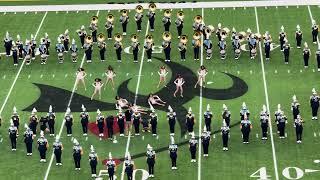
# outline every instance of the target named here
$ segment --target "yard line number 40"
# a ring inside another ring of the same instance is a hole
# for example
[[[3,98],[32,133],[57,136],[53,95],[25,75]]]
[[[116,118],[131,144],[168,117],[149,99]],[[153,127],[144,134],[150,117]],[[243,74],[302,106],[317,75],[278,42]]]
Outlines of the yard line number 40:
[[[284,177],[290,180],[294,180],[301,179],[304,175],[304,171],[301,169],[297,167],[287,167],[283,169],[282,174]],[[267,170],[266,167],[262,167],[256,171],[252,174],[249,176],[252,178],[256,178],[258,180],[271,180],[270,178],[271,176],[267,174]]]

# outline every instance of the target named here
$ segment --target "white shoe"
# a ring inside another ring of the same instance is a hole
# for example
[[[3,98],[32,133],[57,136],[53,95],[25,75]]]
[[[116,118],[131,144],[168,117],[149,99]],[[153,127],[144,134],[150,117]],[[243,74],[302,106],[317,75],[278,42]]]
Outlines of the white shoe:
[[[56,163],[56,166],[60,165],[58,164],[60,163]]]

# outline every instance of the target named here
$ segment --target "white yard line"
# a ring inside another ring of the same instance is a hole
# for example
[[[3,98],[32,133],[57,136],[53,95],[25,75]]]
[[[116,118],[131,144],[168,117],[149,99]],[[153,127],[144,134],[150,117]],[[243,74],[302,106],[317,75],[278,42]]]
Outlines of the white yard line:
[[[145,50],[143,48],[141,59],[139,70],[138,81],[137,79],[137,84],[135,92],[134,104],[136,104],[137,98],[138,98],[138,94],[140,83],[141,76],[142,70],[144,59]],[[131,136],[131,130],[130,128],[128,132],[128,136],[125,152],[124,157],[126,156],[129,151]],[[121,180],[124,180],[125,170],[125,163],[123,163],[123,166],[121,174]],[[146,28],[145,36],[143,37],[147,36],[149,27],[149,23],[148,21]],[[146,42],[145,39],[143,44],[143,46],[145,42]],[[133,127],[131,126],[130,126],[131,128]]]
[[[310,6],[308,4],[307,8],[308,7],[309,14],[311,22],[312,24],[312,20],[314,20],[311,10]],[[320,45],[318,36],[317,38],[317,42],[318,46]]]
[[[161,10],[162,9],[181,9],[181,8],[185,9],[208,8],[235,8],[240,7],[246,9],[246,7],[255,7],[276,6],[274,7],[283,6],[287,6],[310,5],[320,5],[320,0],[280,0],[269,2],[271,1],[264,0],[262,1],[231,1],[209,2],[198,2],[176,3],[156,3],[157,8]],[[85,11],[89,12],[89,10],[104,10],[102,11],[108,10],[135,9],[138,4],[142,5],[144,9],[148,9],[149,3],[134,3],[130,4],[92,4],[70,5],[45,5],[23,6],[0,6],[0,12],[23,12],[30,11],[34,12],[49,11]]]
[[[269,96],[268,94],[266,78],[264,66],[263,55],[261,42],[259,40],[259,46],[260,56],[261,66],[263,78],[264,88],[266,105],[267,107],[267,111],[270,112],[269,100]],[[272,127],[271,119],[269,116],[269,124],[270,136],[272,148],[273,160],[275,175],[275,179],[278,180],[279,180],[278,170],[277,163],[277,159],[275,149],[273,134]],[[258,16],[257,9],[255,6],[255,13],[256,23],[257,33],[260,33]]]
[[[199,107],[199,130],[198,135],[199,133],[198,142],[199,147],[198,154],[198,180],[201,180],[201,153],[202,155],[201,148],[201,142],[202,124],[202,102],[203,98],[202,97],[202,91],[203,89],[201,85],[200,87],[200,92],[199,96],[200,100]],[[203,63],[203,34],[201,37],[201,41],[200,58],[200,64],[202,67]],[[204,22],[204,8],[202,8],[202,15],[201,15]],[[202,85],[204,85],[203,82]]]
[[[24,57],[24,60],[22,62],[13,82],[11,85],[11,86],[7,95],[1,107],[0,111],[0,115],[1,115],[7,103],[9,98],[16,83],[21,73],[22,69],[24,66],[26,60]],[[36,39],[40,30],[47,15],[47,13],[46,11],[39,25],[34,37],[36,38],[34,39]]]
[[[45,180],[47,180],[51,169],[54,158],[55,154],[54,156],[53,150],[52,153],[46,172],[44,179]],[[68,102],[67,107],[70,107],[75,92],[76,86],[76,79],[73,86],[72,92],[71,94]],[[58,135],[58,137],[61,137],[62,132],[65,124],[65,120],[63,118]],[[82,58],[81,65],[80,63],[80,68],[82,68],[84,63],[85,57],[85,53]],[[98,16],[100,11],[98,9],[96,16]]]

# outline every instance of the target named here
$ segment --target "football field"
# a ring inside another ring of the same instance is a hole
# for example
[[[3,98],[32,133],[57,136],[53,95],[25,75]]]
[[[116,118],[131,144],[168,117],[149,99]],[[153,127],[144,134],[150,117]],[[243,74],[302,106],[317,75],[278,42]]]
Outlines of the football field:
[[[84,24],[88,33],[91,16],[99,16],[98,33],[106,33],[104,26],[106,16],[111,13],[115,16],[115,26],[112,34],[123,31],[119,22],[120,10],[51,11],[48,5],[48,11],[30,12],[5,12],[0,14],[0,38],[5,37],[6,30],[14,40],[19,33],[23,42],[33,34],[38,42],[47,32],[51,40],[50,55],[46,65],[40,65],[40,55],[28,66],[23,60],[19,60],[19,66],[13,66],[12,57],[6,57],[4,47],[0,47],[0,115],[2,119],[0,130],[0,179],[27,180],[43,179],[54,180],[63,180],[92,179],[88,157],[90,145],[94,146],[99,158],[98,173],[102,179],[108,179],[105,161],[110,151],[117,162],[116,179],[126,179],[123,168],[123,160],[126,153],[130,152],[136,166],[134,179],[148,179],[148,169],[145,156],[148,143],[152,146],[157,154],[154,179],[169,179],[202,180],[221,179],[231,180],[236,179],[268,180],[297,179],[315,180],[320,179],[319,153],[320,143],[320,126],[318,121],[311,120],[311,108],[309,103],[312,87],[320,92],[319,75],[315,53],[319,45],[312,43],[311,28],[313,18],[319,25],[320,19],[320,6],[312,5],[302,5],[274,6],[271,2],[259,7],[223,7],[216,8],[208,7],[196,8],[188,7],[176,9],[174,4],[167,8],[172,8],[172,23],[170,30],[172,37],[171,63],[165,62],[161,46],[163,29],[163,9],[156,9],[155,31],[151,33],[146,14],[148,10],[144,9],[142,31],[137,33],[134,19],[135,10],[131,9],[129,13],[130,20],[128,25],[127,34],[122,41],[125,49],[122,53],[122,62],[118,64],[113,46],[115,40],[107,40],[106,61],[100,63],[98,46],[94,44],[93,63],[86,63],[83,49],[79,50],[77,63],[72,62],[70,52],[65,54],[64,64],[58,64],[56,49],[57,37],[68,29],[70,33],[70,39],[74,38],[79,49],[81,45],[76,31]],[[175,138],[178,148],[177,170],[171,170],[171,162],[168,152],[168,146],[170,142],[169,127],[166,116],[167,108],[155,106],[158,117],[158,137],[146,132],[139,136],[119,137],[118,129],[115,125],[117,144],[105,138],[100,142],[95,122],[98,107],[104,115],[115,115],[119,112],[115,108],[115,96],[119,95],[144,108],[149,109],[146,97],[151,93],[157,94],[178,113]],[[202,15],[205,24],[217,27],[218,23],[230,29],[235,28],[237,32],[246,31],[249,27],[253,33],[264,34],[267,30],[273,38],[270,61],[265,60],[263,41],[258,46],[255,60],[250,59],[248,47],[244,46],[239,60],[234,59],[230,32],[227,38],[226,60],[220,60],[217,38],[214,33],[211,37],[213,44],[213,58],[207,61],[205,51],[202,46],[199,61],[194,61],[191,39],[194,32],[192,28],[195,15]],[[56,166],[52,148],[54,138],[46,134],[50,147],[47,152],[47,163],[41,163],[35,141],[33,145],[33,156],[26,156],[26,148],[23,139],[24,123],[28,123],[32,108],[36,106],[38,118],[46,115],[50,104],[56,114],[55,130],[64,146],[62,157],[63,166]],[[186,111],[190,106],[196,118],[195,133],[198,140],[204,125],[203,114],[206,110],[207,104],[210,104],[213,115],[211,140],[209,150],[209,157],[203,157],[202,147],[198,146],[197,163],[190,163],[189,140],[184,124]],[[106,79],[104,73],[110,64],[116,73],[114,91],[109,85],[102,92],[102,99],[89,100],[94,90],[92,84],[95,78]],[[301,116],[305,120],[302,143],[297,145],[291,109],[292,95],[296,95],[299,102]],[[186,61],[181,61],[178,46],[179,41],[174,21],[179,10],[185,13],[183,34],[189,37],[187,48]],[[250,134],[250,144],[243,144],[239,126],[240,122],[239,112],[244,101],[251,113],[250,118],[253,128]],[[229,151],[222,151],[222,141],[220,130],[222,123],[221,111],[224,103],[232,113],[230,132]],[[14,105],[20,116],[20,135],[17,140],[17,151],[12,153],[8,131]],[[311,52],[308,68],[304,68],[302,50],[296,48],[295,32],[298,23],[303,33],[303,43],[307,41]],[[285,140],[278,137],[274,115],[279,103],[288,118]],[[285,64],[283,54],[280,50],[278,36],[283,24],[291,48],[289,64]],[[265,104],[270,114],[270,124],[267,141],[261,141],[260,112]],[[72,138],[77,138],[84,150],[81,162],[81,171],[75,171],[72,153]],[[89,133],[87,137],[83,136],[79,115],[81,111],[81,103],[85,105],[90,115]],[[153,34],[155,46],[152,62],[148,62],[142,45],[147,34]],[[184,88],[184,97],[173,98],[174,88],[173,80],[180,73],[186,81]],[[133,63],[133,55],[129,47],[131,43],[130,36],[136,32],[140,41],[139,63]],[[207,83],[203,88],[194,88],[200,64],[208,68]],[[73,136],[68,138],[63,120],[68,106],[74,117]],[[88,74],[86,78],[87,90],[81,87],[75,90],[76,71],[80,67],[84,68]],[[164,64],[169,71],[167,86],[156,87],[159,81],[158,70]],[[125,5],[120,5],[118,9],[123,9]]]

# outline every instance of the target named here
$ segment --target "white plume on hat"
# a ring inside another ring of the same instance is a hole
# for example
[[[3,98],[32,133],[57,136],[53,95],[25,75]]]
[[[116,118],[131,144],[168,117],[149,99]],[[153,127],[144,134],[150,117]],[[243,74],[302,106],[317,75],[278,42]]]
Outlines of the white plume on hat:
[[[44,131],[40,131],[40,137],[44,137]]]
[[[246,103],[244,101],[242,104],[242,108],[244,109],[248,108],[246,106]]]
[[[86,109],[84,105],[83,106],[83,103],[81,107],[82,111],[86,111]]]
[[[31,40],[34,40],[34,36],[35,35],[31,34]]]
[[[13,110],[13,114],[17,114],[17,109],[14,105]]]
[[[17,36],[17,40],[19,40],[20,42],[21,38],[19,34]]]
[[[66,111],[66,115],[69,115],[71,112],[71,110],[69,106]]]
[[[91,152],[94,152],[94,148],[92,144],[90,147]]]
[[[169,112],[173,112],[173,110],[171,106],[169,104],[168,108]]]
[[[13,120],[11,118],[10,121],[10,126],[14,126]]]
[[[25,45],[29,45],[30,42],[27,38],[25,41]]]
[[[308,46],[307,42],[305,42],[304,45],[305,48],[309,47]]]
[[[79,145],[79,143],[75,137],[73,140],[73,142],[75,145]]]
[[[218,28],[220,29],[222,27],[221,23],[218,23]]]
[[[57,142],[59,142],[60,138],[59,135],[56,135],[55,140]]]
[[[247,33],[252,33],[251,29],[249,27],[247,30]]]
[[[98,108],[97,110],[97,114],[100,115],[101,113],[101,112]]]
[[[72,40],[72,44],[76,44],[75,40],[73,38]]]
[[[262,110],[264,112],[268,111],[267,110],[266,105],[263,105]]]
[[[207,111],[210,111],[210,104],[207,104],[207,109],[206,107]]]
[[[28,131],[29,127],[25,122],[24,126],[26,130],[27,129]]]
[[[70,30],[66,29],[64,34],[66,34],[66,35],[70,32],[68,31]]]
[[[278,111],[281,111],[281,105],[279,104],[277,105]]]
[[[127,152],[126,157],[128,160],[131,160],[131,157],[130,152]]]
[[[188,113],[192,113],[192,108],[190,107],[189,106]]]
[[[228,109],[226,105],[224,103],[223,105],[223,110],[227,110]]]
[[[203,132],[207,132],[207,129],[205,125],[203,128]]]
[[[36,108],[33,108],[32,112],[31,113],[31,114],[35,114],[37,112]]]
[[[109,159],[112,159],[112,154],[113,153],[109,152],[109,157],[108,155]]]
[[[46,32],[45,34],[45,38],[48,38],[48,33]]]
[[[296,27],[299,32],[300,30],[300,26],[299,23]]]
[[[80,29],[83,30],[85,29],[85,26],[83,24]]]
[[[282,25],[281,27],[281,31],[284,32],[284,26]]]
[[[315,89],[314,87],[312,90],[313,95],[314,94],[318,94],[317,93]]]
[[[6,31],[6,38],[9,39],[10,35],[9,37],[9,33],[10,32]]]
[[[170,140],[171,144],[175,144],[175,141],[173,136],[170,136]]]
[[[315,25],[316,23],[316,22],[313,18],[312,20],[312,24]]]
[[[195,134],[196,133],[192,132],[191,137],[193,139],[195,139]]]
[[[57,39],[58,44],[59,43],[61,43],[61,40],[59,36]]]
[[[52,105],[49,106],[49,111],[47,112],[52,113],[53,112]]]
[[[297,99],[296,95],[293,95],[292,99],[295,103],[297,100]]]
[[[148,143],[147,148],[148,150],[152,150],[152,146],[149,144]]]
[[[232,32],[236,32],[236,30],[233,26],[232,31]]]

